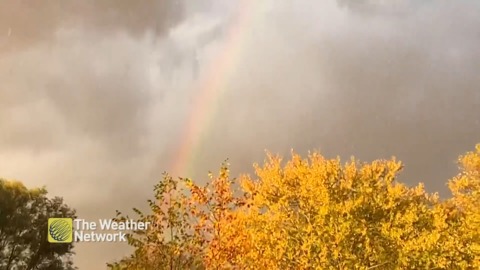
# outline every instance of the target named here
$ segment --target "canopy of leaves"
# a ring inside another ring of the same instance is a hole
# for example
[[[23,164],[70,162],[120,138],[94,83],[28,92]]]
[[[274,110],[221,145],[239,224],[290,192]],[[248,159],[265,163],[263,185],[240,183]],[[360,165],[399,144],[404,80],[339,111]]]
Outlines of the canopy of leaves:
[[[40,189],[28,189],[20,182],[0,179],[0,269],[11,270],[9,269],[28,270],[36,269],[41,270],[54,270],[73,269],[71,258],[73,245],[69,244],[50,244],[47,239],[47,234],[48,218],[53,217],[66,217],[75,218],[75,211],[64,204],[62,198],[56,197],[51,199],[46,196],[47,192],[44,188]]]
[[[138,231],[129,235],[129,243],[136,248],[132,256],[108,265],[112,269],[365,269],[480,269],[480,145],[473,151],[459,158],[461,170],[459,175],[447,183],[453,193],[451,198],[440,200],[438,195],[426,192],[422,184],[410,187],[397,181],[397,177],[403,166],[394,159],[361,163],[353,158],[343,165],[339,159],[328,159],[315,152],[304,158],[292,152],[292,158],[284,163],[280,157],[269,154],[263,166],[255,165],[256,177],[241,176],[238,182],[230,178],[227,164],[223,164],[217,177],[211,176],[206,186],[199,186],[189,179],[174,179],[168,175],[155,187],[155,199],[150,201],[151,213],[145,214],[135,208],[140,220],[149,221],[155,225],[145,232]],[[118,219],[131,218],[118,212]]]

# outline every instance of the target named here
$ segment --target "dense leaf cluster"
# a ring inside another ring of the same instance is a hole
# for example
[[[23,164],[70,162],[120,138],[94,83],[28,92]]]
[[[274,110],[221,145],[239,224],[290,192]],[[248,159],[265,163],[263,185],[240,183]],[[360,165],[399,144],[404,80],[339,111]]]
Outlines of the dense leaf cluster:
[[[394,159],[361,163],[354,159],[344,164],[338,159],[327,159],[317,153],[311,154],[305,159],[294,153],[289,161],[283,163],[281,157],[269,155],[263,166],[255,165],[257,177],[241,176],[236,186],[236,180],[230,178],[227,164],[223,164],[217,177],[211,176],[206,186],[197,185],[190,179],[174,179],[168,175],[155,187],[155,200],[149,201],[151,212],[147,214],[135,209],[140,219],[156,225],[146,232],[135,232],[129,235],[131,245],[136,248],[132,256],[108,265],[113,269],[349,269],[480,269],[480,144],[476,150],[460,157],[461,170],[458,176],[447,182],[452,194],[451,198],[440,200],[439,195],[426,192],[422,184],[410,187],[397,181],[397,177],[403,166]],[[118,219],[129,218],[118,212]]]

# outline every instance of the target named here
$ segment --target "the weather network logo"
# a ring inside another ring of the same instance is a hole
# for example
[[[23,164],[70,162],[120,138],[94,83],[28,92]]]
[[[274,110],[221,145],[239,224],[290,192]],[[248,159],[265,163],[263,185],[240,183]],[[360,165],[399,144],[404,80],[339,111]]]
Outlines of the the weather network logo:
[[[71,243],[73,240],[73,220],[70,218],[49,218],[48,223],[48,241],[51,243]]]

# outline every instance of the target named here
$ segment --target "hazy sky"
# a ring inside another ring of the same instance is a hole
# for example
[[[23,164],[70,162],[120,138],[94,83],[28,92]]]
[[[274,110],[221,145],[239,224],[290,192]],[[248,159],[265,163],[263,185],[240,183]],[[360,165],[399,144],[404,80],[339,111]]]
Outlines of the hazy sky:
[[[302,154],[318,148],[327,157],[354,155],[364,160],[396,156],[407,165],[401,179],[409,183],[425,182],[428,189],[446,194],[445,181],[456,173],[456,157],[480,143],[480,5],[473,1],[401,1],[349,0],[329,1],[293,0],[279,1],[269,0],[254,6],[255,15],[245,30],[241,54],[219,103],[193,165],[193,175],[202,177],[210,170],[214,170],[228,157],[234,173],[251,171],[251,163],[263,161],[265,149],[287,155],[291,148]],[[30,187],[46,185],[51,194],[63,196],[82,218],[91,219],[112,217],[116,209],[125,210],[142,204],[152,196],[152,186],[169,167],[190,109],[199,91],[198,78],[221,49],[241,2],[230,0],[187,1],[161,0],[135,1],[126,0],[38,1],[0,0],[0,177],[21,180]],[[81,269],[102,269],[105,262],[122,255],[125,251],[123,244],[78,244],[76,263]]]

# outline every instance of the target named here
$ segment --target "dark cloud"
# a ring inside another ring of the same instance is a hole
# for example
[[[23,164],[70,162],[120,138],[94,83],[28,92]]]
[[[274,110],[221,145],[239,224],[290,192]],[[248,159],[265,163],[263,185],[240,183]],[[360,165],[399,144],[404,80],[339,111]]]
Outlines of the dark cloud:
[[[336,1],[268,1],[254,6],[253,15],[241,33],[241,54],[228,56],[235,61],[235,72],[224,80],[228,83],[217,103],[205,105],[216,109],[208,116],[213,124],[204,128],[200,147],[195,153],[192,176],[203,177],[208,170],[215,170],[225,158],[229,158],[235,173],[252,171],[251,163],[262,161],[265,149],[287,155],[292,147],[300,153],[319,148],[327,156],[341,155],[345,159],[352,155],[368,160],[396,155],[407,164],[403,178],[409,183],[425,182],[430,190],[446,192],[445,180],[456,173],[455,157],[480,142],[480,80],[478,74],[480,67],[480,7],[472,1],[442,2],[399,1],[390,3],[349,1],[341,8]],[[0,162],[1,177],[21,179],[31,186],[47,185],[52,194],[63,196],[86,219],[110,217],[116,210],[139,206],[151,195],[152,186],[164,170],[169,170],[170,159],[178,149],[187,118],[200,89],[198,80],[222,50],[230,26],[241,7],[234,1],[205,1],[186,4],[173,1],[47,1],[39,5],[24,1],[4,1],[0,10]],[[77,264],[83,269],[95,269],[106,261],[125,253],[124,245],[78,245]],[[215,70],[217,77],[226,74],[221,70]]]
[[[353,154],[363,159],[386,158],[395,155],[407,164],[402,178],[411,184],[421,181],[426,182],[428,188],[446,194],[445,180],[456,173],[456,157],[473,146],[480,138],[480,98],[478,70],[480,37],[474,26],[480,24],[478,6],[467,4],[461,6],[433,3],[419,7],[405,5],[401,13],[389,14],[380,8],[389,9],[388,4],[361,16],[351,16],[325,4],[311,5],[310,10],[302,9],[302,3],[276,18],[270,17],[257,26],[263,33],[256,35],[235,83],[231,85],[218,113],[218,126],[198,160],[201,164],[198,173],[213,160],[220,161],[228,155],[240,171],[244,171],[252,160],[262,161],[264,148],[287,154],[291,147],[303,153],[309,149],[319,149],[328,156],[340,155],[345,159]],[[219,147],[218,142],[227,139],[230,144]],[[460,19],[459,14],[469,14]]]
[[[52,0],[39,2],[3,0],[1,4],[0,13],[0,34],[8,33],[9,39],[0,43],[2,50],[14,50],[24,46],[29,46],[37,43],[51,40],[59,28],[83,27],[93,32],[107,35],[116,31],[124,31],[135,37],[141,37],[147,31],[152,31],[160,35],[166,31],[181,20],[183,15],[183,4],[181,0],[166,0],[162,1],[152,0],[141,1],[115,0],[109,0],[97,1],[93,0],[77,1],[64,1]]]

